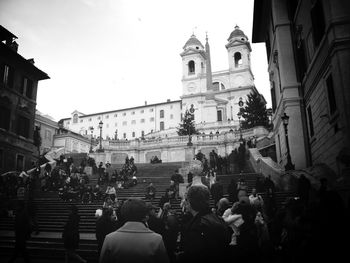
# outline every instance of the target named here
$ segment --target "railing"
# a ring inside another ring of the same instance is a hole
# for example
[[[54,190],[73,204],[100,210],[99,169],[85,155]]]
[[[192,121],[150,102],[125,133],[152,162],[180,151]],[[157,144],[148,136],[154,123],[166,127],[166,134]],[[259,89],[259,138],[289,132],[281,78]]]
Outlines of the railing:
[[[153,138],[142,140],[138,139],[129,141],[121,140],[115,140],[103,141],[103,148],[107,150],[127,150],[131,148],[138,148],[159,146],[163,145],[170,146],[179,146],[177,145],[185,146],[189,140],[189,136],[179,136],[163,137]],[[233,131],[220,134],[200,134],[191,136],[191,140],[194,145],[198,144],[202,144],[214,142],[218,144],[231,143],[235,141],[239,141],[240,137],[240,131]],[[253,129],[242,130],[242,138],[250,138],[254,136],[260,137],[268,134],[268,132],[265,128],[261,127],[251,128]]]
[[[263,157],[260,153],[257,148],[249,148],[249,158],[255,172],[260,173],[265,177],[271,176],[272,180],[279,189],[286,191],[290,191],[295,189],[296,183],[295,178],[290,174],[285,172],[283,168],[282,168],[275,162],[269,157]]]

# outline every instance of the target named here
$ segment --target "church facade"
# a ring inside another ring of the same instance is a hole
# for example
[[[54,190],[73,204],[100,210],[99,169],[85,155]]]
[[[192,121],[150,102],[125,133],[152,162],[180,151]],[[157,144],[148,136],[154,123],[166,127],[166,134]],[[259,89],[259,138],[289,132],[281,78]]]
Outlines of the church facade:
[[[197,129],[202,133],[224,133],[239,128],[238,112],[240,107],[244,106],[247,95],[256,90],[250,64],[251,47],[248,38],[237,25],[230,35],[225,46],[227,50],[229,66],[227,70],[212,72],[211,67],[210,46],[207,38],[204,46],[193,34],[185,44],[181,53],[183,74],[182,79],[182,93],[181,100],[163,102],[150,105],[144,105],[136,107],[92,114],[87,115],[77,111],[72,112],[71,117],[60,120],[63,127],[83,135],[96,137],[100,136],[99,123],[102,123],[102,138],[109,140],[131,140],[144,137],[160,137],[176,135],[176,130],[187,109],[193,114]]]

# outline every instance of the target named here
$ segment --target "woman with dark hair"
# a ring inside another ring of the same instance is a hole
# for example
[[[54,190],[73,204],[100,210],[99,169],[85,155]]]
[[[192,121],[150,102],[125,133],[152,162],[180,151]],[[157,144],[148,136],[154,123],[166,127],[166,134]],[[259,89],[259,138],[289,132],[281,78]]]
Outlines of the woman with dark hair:
[[[70,209],[70,214],[69,212],[68,220],[64,226],[64,228],[62,236],[64,244],[64,247],[66,251],[65,256],[65,262],[68,263],[70,258],[76,259],[77,261],[82,262],[88,262],[82,258],[77,254],[75,250],[78,248],[79,244],[79,225],[80,217],[78,214],[78,209],[75,205],[71,205],[69,209]]]

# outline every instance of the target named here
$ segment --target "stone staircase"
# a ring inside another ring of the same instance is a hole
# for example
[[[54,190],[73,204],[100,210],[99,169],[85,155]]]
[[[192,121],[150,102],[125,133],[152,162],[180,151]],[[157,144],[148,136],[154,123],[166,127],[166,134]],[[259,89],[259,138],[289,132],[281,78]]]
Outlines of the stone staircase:
[[[95,210],[102,207],[102,202],[95,202],[91,204],[82,204],[79,202],[65,202],[58,198],[58,192],[39,192],[35,200],[38,208],[37,216],[41,233],[37,236],[33,236],[28,243],[28,247],[33,258],[64,259],[64,251],[61,236],[64,224],[68,216],[68,207],[72,204],[77,205],[81,219],[79,228],[81,235],[81,244],[78,253],[91,262],[97,262],[97,247],[95,237],[95,225],[96,221],[95,214]],[[160,164],[137,164],[138,171],[137,175],[139,183],[135,186],[127,189],[117,189],[117,199],[140,198],[144,199],[145,187],[152,181],[157,190],[156,197],[152,204],[158,206],[160,198],[164,193],[170,182],[170,178],[174,170],[182,167],[183,163],[164,163]],[[13,250],[14,245],[13,226],[13,218],[0,218],[0,257],[9,255]],[[249,191],[254,187],[256,178],[261,175],[254,173],[247,173],[247,171],[241,175],[236,174],[232,175],[219,175],[221,182],[224,186],[224,194],[227,195],[227,186],[233,177],[237,182],[239,176],[243,176],[247,182]],[[287,197],[294,196],[294,193],[286,193],[278,192],[276,195],[277,206],[281,206]],[[174,200],[171,206],[180,214],[180,200]],[[93,175],[90,180],[90,185],[95,185],[97,181],[97,175]],[[109,170],[120,169],[122,165],[113,165]],[[211,206],[214,207],[214,201],[211,199]]]

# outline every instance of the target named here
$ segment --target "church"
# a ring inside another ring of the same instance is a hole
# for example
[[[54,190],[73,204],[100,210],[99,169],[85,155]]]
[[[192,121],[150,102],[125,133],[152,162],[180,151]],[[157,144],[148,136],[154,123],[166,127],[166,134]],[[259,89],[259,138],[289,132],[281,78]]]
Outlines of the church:
[[[182,95],[180,100],[162,102],[154,104],[147,104],[136,107],[89,114],[84,114],[76,110],[69,118],[61,119],[59,123],[65,128],[83,135],[97,137],[102,133],[102,138],[109,140],[131,140],[139,138],[177,136],[176,132],[182,117],[187,110],[193,114],[197,130],[201,133],[224,133],[239,128],[239,119],[237,114],[244,105],[247,95],[256,90],[251,65],[250,55],[252,50],[248,38],[239,27],[236,26],[229,36],[225,46],[227,50],[229,68],[221,71],[212,72],[209,41],[206,35],[205,45],[193,34],[184,45],[181,54],[183,74],[182,79]],[[262,95],[261,99],[265,101]]]

